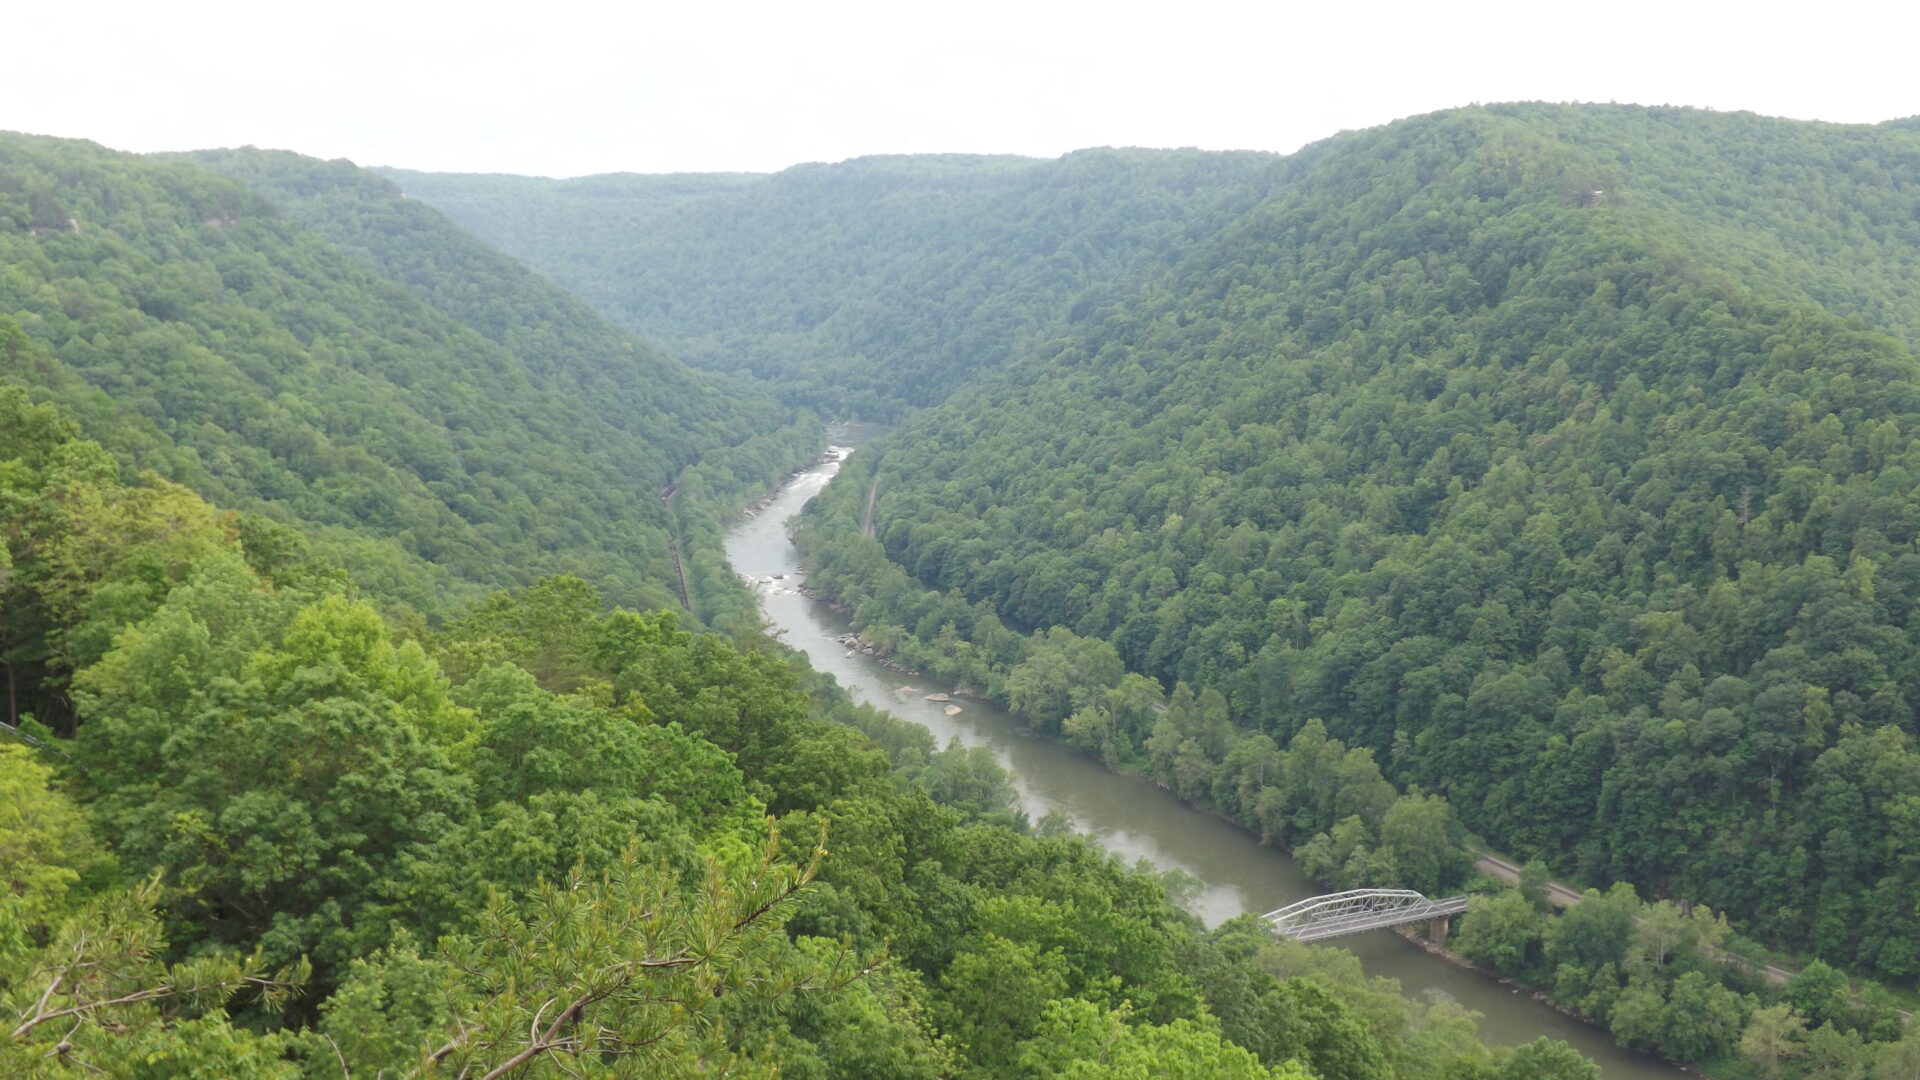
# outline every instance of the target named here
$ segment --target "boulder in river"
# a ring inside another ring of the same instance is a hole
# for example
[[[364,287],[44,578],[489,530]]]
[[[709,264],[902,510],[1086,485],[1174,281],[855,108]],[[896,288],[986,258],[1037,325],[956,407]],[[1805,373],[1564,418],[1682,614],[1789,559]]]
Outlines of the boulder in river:
[[[932,702],[945,702],[950,700],[950,695],[943,693],[927,694],[925,700]]]
[[[960,714],[964,711],[961,706],[949,704],[945,709],[945,715],[952,717]]]

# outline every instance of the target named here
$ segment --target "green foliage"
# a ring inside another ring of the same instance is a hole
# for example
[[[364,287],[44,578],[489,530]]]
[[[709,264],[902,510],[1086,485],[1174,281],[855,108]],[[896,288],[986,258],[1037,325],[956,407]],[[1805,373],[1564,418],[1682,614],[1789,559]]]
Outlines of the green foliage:
[[[1844,1028],[1851,1028],[1854,1010],[1852,989],[1845,975],[1821,960],[1814,960],[1793,977],[1787,988],[1787,998],[1797,1012],[1806,1018],[1809,1026],[1829,1024]]]
[[[104,654],[115,630],[150,613],[199,560],[223,550],[232,540],[232,523],[183,488],[144,474],[136,484],[121,484],[114,463],[97,444],[80,440],[71,420],[52,407],[32,404],[20,387],[0,385],[0,545],[7,553],[0,585],[0,658],[7,684],[4,718],[11,727],[29,714],[70,730],[71,708],[64,691],[70,673]],[[0,339],[9,327],[0,319]]]
[[[1139,1020],[1113,1062],[1266,1075],[1292,1058],[1369,1063],[1383,1054],[1334,980],[1293,988],[1206,944],[1159,884],[1070,835],[1030,836],[1009,809],[1010,783],[983,753],[933,745],[821,685],[809,697],[779,654],[682,629],[673,613],[603,612],[598,594],[569,578],[488,600],[443,632],[398,633],[324,574],[273,585],[255,565],[287,562],[216,528],[105,627],[111,648],[71,678],[78,734],[49,748],[72,756],[85,814],[54,787],[55,772],[15,744],[0,749],[7,892],[0,900],[0,997],[28,1027],[0,1049],[23,1076],[83,1060],[114,1074],[251,1076],[482,1075],[511,1066],[539,1073],[617,1049],[615,1070],[692,1076],[725,1064],[741,1075],[1003,1076],[1034,1049],[1047,1009],[1083,1005]],[[124,543],[69,543],[47,495],[185,524],[223,520],[183,489],[123,484],[112,467],[61,473],[59,462],[99,460],[51,410],[27,408],[9,451],[7,536],[33,539],[7,599],[39,614],[13,641],[32,654],[92,610],[48,584],[42,550],[66,550],[76,597],[125,562]],[[831,829],[835,849],[754,847],[770,805],[795,836]],[[1221,1038],[1214,1008],[1263,1019],[1236,1028],[1258,1051]],[[117,863],[155,876],[137,891],[114,887]],[[1231,988],[1261,985],[1268,1009],[1246,1013]],[[846,958],[880,955],[890,941],[901,958],[877,969]],[[308,992],[285,1014],[272,1009],[295,980]],[[1436,1061],[1480,1052],[1470,1036]],[[1106,700],[1125,713],[1125,681]]]
[[[1563,1043],[1543,1038],[1517,1048],[1503,1061],[1495,1075],[1501,1080],[1599,1080],[1601,1074],[1598,1066]]]
[[[644,866],[633,847],[597,881],[581,874],[536,888],[522,906],[496,901],[480,919],[472,939],[453,941],[447,948],[448,964],[475,977],[455,1003],[446,1043],[428,1050],[429,1074],[493,1077],[577,1075],[577,1064],[598,1063],[609,1077],[711,1075],[715,1070],[772,1076],[773,1069],[740,1062],[708,1017],[728,994],[776,999],[804,988],[821,990],[859,974],[859,966],[804,964],[779,931],[795,894],[810,880],[824,849],[805,868],[779,864],[777,838],[771,838],[760,864],[735,875],[710,866],[704,886],[689,897],[674,876]]]
[[[976,945],[957,954],[943,973],[937,1015],[943,1028],[952,1033],[986,1077],[1006,1072],[1014,1064],[1020,1043],[1037,1034],[1048,1002],[1067,997],[1068,985],[1064,961],[1058,955],[988,933]]]
[[[1517,886],[1519,891],[1537,911],[1546,911],[1550,903],[1549,894],[1550,874],[1545,864],[1536,858],[1527,862],[1521,869]]]
[[[1897,1042],[1883,1045],[1878,1054],[1871,1074],[1874,1080],[1915,1080],[1920,1077],[1920,1033],[1912,1033]]]
[[[79,142],[11,135],[0,137],[0,367],[0,376],[65,405],[120,464],[152,470],[227,506],[305,527],[317,549],[378,596],[438,615],[487,590],[565,571],[585,577],[620,602],[660,606],[677,601],[681,560],[706,553],[721,515],[816,448],[819,425],[752,392],[696,374],[595,317],[581,304],[362,170],[283,154],[229,152],[190,159],[148,160]],[[692,499],[660,498],[691,471]],[[688,584],[739,593],[735,582],[697,577]],[[739,603],[715,596],[704,615]]]
[[[258,949],[246,955],[207,950],[172,962],[158,907],[165,893],[157,876],[124,888],[79,807],[53,785],[53,773],[16,744],[0,744],[0,908],[0,1073],[13,1078],[67,1076],[81,1070],[111,1076],[272,1078],[292,1080],[285,1056],[289,1043],[279,1035],[261,1036],[230,1023],[221,1009],[230,1003],[276,1011],[302,987],[308,972],[301,961],[272,972]]]
[[[600,176],[569,180],[384,171],[406,191],[571,289],[618,322],[662,342],[694,366],[755,376],[786,398],[833,416],[884,420],[941,400],[978,374],[998,367],[1123,297],[1131,286],[1259,197],[1275,179],[1281,162],[1269,155],[1104,149],[1081,151],[1053,161],[956,155],[864,158],[835,165],[803,165],[772,175]]]
[[[1000,1076],[1028,1072],[1128,1076],[1481,1076],[1494,1064],[1460,1011],[1418,1006],[1361,977],[1348,954],[1289,948],[1256,923],[1210,935],[1169,900],[1167,884],[1058,829],[1032,834],[989,757],[933,743],[798,672],[780,648],[754,635],[751,606],[717,557],[718,511],[787,467],[812,431],[757,399],[736,402],[625,342],[354,169],[277,155],[213,155],[250,192],[187,161],[143,161],[78,144],[0,139],[0,311],[0,365],[30,391],[0,385],[0,628],[10,742],[0,749],[0,1013],[0,1072],[190,1077],[607,1075]],[[1264,810],[1284,833],[1339,833],[1409,878],[1457,880],[1451,811],[1420,791],[1397,796],[1373,756],[1307,723],[1287,743],[1237,731],[1228,695],[1211,685],[1161,686],[1123,668],[1124,649],[1094,633],[1014,634],[959,599],[940,610],[983,644],[970,659],[1000,690],[1017,667],[1037,717],[1097,739],[1118,760],[1148,759],[1192,795]],[[603,596],[677,606],[683,577],[694,616],[735,636],[696,632],[684,612],[607,610]],[[479,601],[442,627],[359,600],[360,591],[437,615]],[[482,581],[532,585],[482,600]],[[195,489],[249,512],[217,511]]]
[[[1594,883],[1620,880],[1723,910],[1747,934],[1905,982],[1920,974],[1913,896],[1920,627],[1912,600],[1920,575],[1919,204],[1896,176],[1920,166],[1920,139],[1900,128],[1848,128],[1670,109],[1525,105],[1459,110],[1332,139],[1288,160],[1274,189],[1142,289],[863,449],[802,519],[810,577],[913,665],[974,683],[1110,759],[1144,768],[1179,793],[1299,845],[1331,881],[1431,876],[1383,850],[1380,822],[1356,808],[1308,824],[1244,798],[1238,767],[1319,721],[1348,748],[1371,752],[1393,782],[1445,797],[1462,824],[1501,848]],[[1109,643],[1129,671],[1225,704],[1128,730],[1102,700],[1106,673],[1074,699],[1055,677],[1053,634]],[[875,492],[873,537],[860,535],[869,492]]]
[[[1126,672],[1117,653],[1105,641],[1082,639],[1066,628],[1056,627],[1035,641],[1027,657],[1008,673],[1006,691],[1011,710],[1033,721],[1041,729],[1057,734],[1066,718],[1092,703],[1100,693],[1115,688]]]
[[[334,596],[298,610],[276,642],[246,651],[259,626],[242,618],[255,599],[231,576],[214,587],[179,590],[151,619],[121,637],[119,647],[76,680],[85,715],[75,749],[93,793],[93,814],[130,867],[162,869],[192,890],[186,911],[201,932],[226,943],[259,942],[276,963],[310,952],[328,972],[379,939],[367,905],[399,854],[431,840],[472,807],[471,785],[450,763],[446,748],[472,721],[447,698],[443,681],[416,644],[392,648],[375,613]]]
[[[25,746],[0,742],[0,887],[0,904],[6,904],[6,918],[21,928],[41,927],[66,906],[68,894],[88,881],[111,874],[112,858],[100,849],[79,809],[51,787],[53,770],[35,761]]]
[[[1605,965],[1619,967],[1625,963],[1627,952],[1642,905],[1632,887],[1625,883],[1617,883],[1605,893],[1590,889],[1583,894],[1581,901],[1552,922],[1547,941],[1547,958],[1555,964],[1570,963],[1585,969],[1597,969]]]
[[[1536,1066],[1546,1075],[1587,1076],[1576,1065],[1586,1060],[1560,1042],[1544,1039],[1521,1050],[1503,1065],[1475,1036],[1473,1017],[1450,1002],[1422,1006],[1402,996],[1396,981],[1366,978],[1355,955],[1344,950],[1310,947],[1275,937],[1270,927],[1253,915],[1228,921],[1210,934],[1195,978],[1217,1005],[1222,1031],[1231,1040],[1256,1051],[1268,1064],[1293,1058],[1318,1076],[1344,1075],[1425,1080],[1466,1077],[1525,1076]]]
[[[1664,1052],[1677,1060],[1700,1061],[1725,1055],[1742,1036],[1751,1009],[1749,1004],[1702,972],[1694,971],[1682,975],[1670,988],[1667,1005],[1668,1015],[1661,1045]]]
[[[710,742],[687,735],[675,724],[644,723],[578,697],[559,697],[541,690],[531,674],[510,664],[487,668],[457,690],[456,698],[486,720],[484,731],[475,743],[469,768],[481,804],[521,801],[537,793],[593,791],[611,797],[645,792],[670,804],[702,834],[721,833],[744,826],[752,836],[765,815],[746,793],[744,782],[726,753]]]
[[[890,964],[873,971],[834,995],[807,994],[783,1004],[790,1017],[790,1031],[797,1043],[781,1052],[781,1076],[805,1080],[839,1076],[884,1078],[888,1080],[939,1080],[957,1073],[959,1060],[950,1038],[937,1033],[929,1009],[929,993],[918,973]],[[802,952],[823,953],[831,944],[816,938],[799,941]]]
[[[1742,1059],[1755,1068],[1765,1080],[1772,1080],[1780,1075],[1784,1065],[1803,1051],[1802,1041],[1805,1033],[1805,1019],[1796,1014],[1790,1005],[1780,1004],[1754,1010],[1737,1046]]]
[[[357,1073],[398,1077],[410,1074],[430,1047],[438,1047],[436,1036],[452,1027],[454,1006],[451,991],[458,986],[458,975],[444,958],[420,956],[411,938],[403,934],[387,947],[353,961],[339,988],[325,1000],[321,1022],[310,1041],[310,1075],[329,1079],[343,1067]]]
[[[956,741],[944,750],[932,756],[927,767],[919,772],[915,782],[935,801],[973,817],[991,818],[1011,816],[1015,802],[1015,793],[1010,779],[988,747],[964,747]]]
[[[463,681],[486,662],[510,662],[530,674],[546,689],[565,694],[582,688],[591,669],[589,635],[603,613],[603,599],[593,587],[575,576],[544,578],[525,591],[494,593],[453,623],[438,640],[438,654],[443,668],[457,681]]]
[[[1335,995],[1307,980],[1289,980],[1280,984],[1277,1011],[1282,1027],[1295,1042],[1300,1060],[1323,1080],[1357,1080],[1384,1075],[1388,1070],[1382,1049],[1360,1021]]]
[[[1329,1076],[1334,1074],[1308,1072],[1293,1062],[1268,1068],[1249,1052],[1226,1041],[1206,1027],[1182,1019],[1165,1026],[1131,1024],[1127,1008],[1108,1012],[1092,1002],[1064,999],[1048,1005],[1038,1033],[1024,1045],[1017,1072],[1006,1074],[1038,1078],[1143,1080],[1304,1080],[1311,1075]]]
[[[290,1080],[294,1073],[282,1058],[284,1040],[275,1036],[259,1037],[230,1025],[219,1009],[238,994],[254,995],[275,1010],[306,980],[300,963],[270,973],[260,955],[205,954],[170,965],[159,958],[167,943],[155,906],[162,890],[156,876],[136,888],[111,891],[78,906],[47,928],[45,944],[36,949],[0,949],[0,1014],[7,1018],[0,1033],[0,1068],[10,1077],[67,1076],[76,1068],[110,1076],[193,1077],[224,1076],[254,1080]],[[0,942],[8,938],[18,907],[9,898],[0,908]]]
[[[1450,941],[1451,946],[1467,958],[1504,972],[1525,973],[1537,972],[1540,967],[1542,942],[1547,932],[1546,920],[1524,894],[1516,890],[1505,890],[1491,896],[1473,896]]]
[[[1800,1066],[1801,1075],[1812,1080],[1861,1080],[1865,1076],[1872,1057],[1857,1034],[1840,1031],[1830,1025],[1823,1025],[1807,1034]]]

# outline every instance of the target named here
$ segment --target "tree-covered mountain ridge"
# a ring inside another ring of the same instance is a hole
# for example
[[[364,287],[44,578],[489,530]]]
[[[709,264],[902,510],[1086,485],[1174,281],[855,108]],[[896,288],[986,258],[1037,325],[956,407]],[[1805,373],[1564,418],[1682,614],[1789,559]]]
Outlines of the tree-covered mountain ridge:
[[[1394,780],[1446,795],[1466,824],[1500,846],[1599,885],[1617,879],[1728,910],[1748,933],[1903,981],[1920,976],[1917,677],[1920,673],[1920,369],[1912,352],[1920,319],[1920,138],[1902,125],[1841,126],[1662,108],[1519,105],[1457,110],[1334,138],[1290,158],[1272,192],[1133,299],[906,423],[856,458],[802,522],[814,582],[846,601],[870,633],[934,668],[991,691],[1051,730],[1286,839],[1289,824],[1250,770],[1311,722],[1375,754]],[[1219,695],[1219,724],[1205,710],[1114,710],[1065,635],[1109,644],[1128,670]],[[877,481],[876,540],[859,536],[868,491]]]
[[[1282,161],[1271,154],[1102,149],[1076,152],[1056,160],[970,155],[881,156],[797,166],[775,174],[609,175],[567,180],[380,170],[406,190],[585,298],[608,316],[663,343],[695,366],[752,375],[782,397],[834,416],[884,420],[937,402],[982,371],[992,371],[1129,291],[1265,194]]]
[[[679,602],[681,569],[688,570],[694,602],[711,593],[720,609],[745,609],[714,544],[720,514],[806,456],[819,439],[818,423],[753,392],[695,372],[595,316],[582,304],[352,165],[253,151],[149,159],[75,140],[0,135],[0,313],[45,350],[0,349],[0,373],[65,406],[127,466],[152,469],[226,505],[294,526],[373,593],[432,615],[447,613],[496,586],[529,583],[544,573],[575,572],[620,600],[652,607]],[[658,493],[677,481],[685,494],[666,506]]]

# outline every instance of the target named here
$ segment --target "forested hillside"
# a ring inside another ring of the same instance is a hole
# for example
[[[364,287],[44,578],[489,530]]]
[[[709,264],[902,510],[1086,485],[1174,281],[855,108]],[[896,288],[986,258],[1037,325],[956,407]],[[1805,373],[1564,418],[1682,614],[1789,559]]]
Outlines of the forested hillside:
[[[1040,1078],[1121,1074],[1263,1080],[1594,1078],[1594,1066],[1560,1043],[1490,1051],[1458,1006],[1409,1002],[1345,955],[1284,944],[1252,918],[1207,931],[1170,901],[1163,883],[1077,838],[1034,829],[1012,810],[1012,786],[984,750],[938,749],[924,730],[860,707],[763,636],[714,543],[722,513],[814,449],[819,422],[672,362],[353,166],[248,150],[146,160],[71,141],[0,138],[0,1016],[0,1075],[170,1078],[562,1077]],[[697,633],[678,608],[689,579],[696,613],[731,635]]]
[[[1584,881],[1710,904],[1751,935],[1907,984],[1920,977],[1920,713],[1920,364],[1920,137],[1898,125],[1851,128],[1668,108],[1504,106],[1446,112],[1329,140],[1289,159],[1275,192],[1142,293],[866,449],[809,512],[801,535],[815,583],[847,603],[877,641],[1002,698],[1040,725],[1281,837],[1292,836],[1287,798],[1267,797],[1257,768],[1306,730],[1370,751],[1393,781],[1445,796],[1464,823],[1503,849]],[[1185,709],[1119,708],[1121,671],[1188,688]],[[1345,834],[1301,833],[1334,868],[1380,843],[1376,815]],[[1611,990],[1587,999],[1604,1020],[1628,972],[1610,966]],[[860,535],[869,490],[877,485],[874,540]]]
[[[1453,943],[1475,961],[1541,985],[1633,1046],[1760,1076],[1920,1076],[1894,1002],[1816,961],[1783,990],[1737,962],[1740,933],[1912,987],[1920,962],[1920,133],[1657,108],[1517,106],[1464,109],[1334,138],[1293,156],[1092,150],[1047,163],[1007,158],[872,159],[772,175],[543,180],[391,173],[255,150],[140,158],[73,141],[0,135],[0,1074],[171,1077],[644,1077],[1592,1080],[1595,1067],[1558,1043],[1489,1051],[1457,1005],[1408,1001],[1341,951],[1285,944],[1254,917],[1207,930],[1169,900],[1167,883],[1020,815],[993,759],[851,702],[764,637],[714,543],[722,514],[817,446],[819,412],[906,420],[856,456],[800,523],[812,583],[846,604],[881,648],[1001,700],[1036,727],[1251,826],[1329,884],[1455,888],[1470,880],[1469,832],[1532,864],[1520,889],[1475,897]],[[423,206],[437,204],[614,315],[730,378],[688,371]],[[1548,869],[1600,888],[1554,919],[1540,885]]]
[[[564,576],[491,598],[440,631],[395,631],[329,566],[298,558],[291,529],[263,545],[242,519],[153,474],[131,475],[60,410],[0,384],[0,609],[9,710],[0,748],[0,1072],[9,1077],[660,1077],[1035,1078],[1124,1074],[1262,1080],[1595,1078],[1594,1067],[1558,1043],[1489,1052],[1457,1006],[1415,1004],[1362,977],[1350,955],[1283,944],[1252,918],[1207,932],[1169,903],[1163,886],[1073,837],[1035,835],[1008,811],[1011,788],[983,751],[936,751],[925,731],[847,703],[830,685],[812,686],[773,648],[687,632],[672,613],[609,612],[585,582]],[[67,695],[79,706],[60,732],[15,709]],[[43,344],[15,337],[12,346],[35,371],[52,362]]]
[[[803,165],[772,175],[597,176],[573,180],[383,171],[405,189],[696,366],[754,375],[783,397],[831,416],[883,420],[942,399],[977,373],[994,369],[1110,304],[1266,192],[1280,160],[1270,155],[1090,149],[1055,160],[951,155],[861,159],[834,165]]]
[[[147,160],[76,141],[0,136],[0,314],[44,351],[0,344],[0,373],[67,407],[125,465],[152,469],[225,505],[302,527],[321,553],[347,567],[361,587],[429,614],[446,613],[489,589],[557,572],[578,573],[621,601],[656,606],[680,603],[674,545],[691,548],[693,591],[738,608],[710,541],[720,513],[806,456],[818,442],[818,422],[688,369],[593,316],[584,306],[359,169],[281,154],[222,153],[200,159],[248,182],[246,187],[190,159]],[[660,492],[678,480],[683,494],[663,505]]]

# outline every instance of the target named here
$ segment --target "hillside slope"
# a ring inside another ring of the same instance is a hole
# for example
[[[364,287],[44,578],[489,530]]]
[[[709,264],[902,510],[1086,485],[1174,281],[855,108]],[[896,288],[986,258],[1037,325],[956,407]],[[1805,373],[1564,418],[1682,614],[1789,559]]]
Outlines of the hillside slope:
[[[1161,883],[1074,837],[1031,835],[1006,808],[1012,788],[979,751],[937,751],[926,733],[802,684],[777,654],[682,630],[671,613],[608,612],[584,582],[561,577],[489,601],[441,633],[395,633],[337,577],[263,563],[224,511],[151,474],[131,481],[57,409],[0,384],[0,791],[6,792],[0,956],[0,1073],[12,1078],[184,1075],[273,1080],[341,1074],[428,1077],[455,1070],[540,1077],[745,1075],[1049,1078],[1121,1058],[1238,1080],[1323,1077],[1516,1080],[1541,1056],[1598,1074],[1561,1044],[1490,1052],[1459,1009],[1421,1007],[1365,980],[1352,957],[1317,961],[1246,920],[1210,934],[1172,905]],[[556,998],[583,1018],[584,1037],[540,1035]],[[903,768],[861,733],[835,719],[886,732]],[[967,804],[942,795],[966,772]]]
[[[1055,160],[951,155],[865,158],[834,165],[803,165],[772,175],[597,176],[565,181],[382,170],[409,192],[577,293],[620,322],[665,343],[695,366],[754,375],[786,398],[834,415],[884,419],[939,401],[978,372],[992,370],[1108,304],[1265,193],[1278,164],[1272,155],[1090,149]]]
[[[66,406],[123,461],[185,483],[220,503],[309,527],[320,546],[374,592],[433,613],[491,586],[529,582],[546,572],[577,572],[619,600],[655,606],[676,603],[675,514],[659,493],[697,462],[736,457],[741,475],[764,481],[805,453],[818,428],[762,397],[717,385],[600,321],[577,302],[351,166],[242,151],[204,158],[255,185],[247,188],[191,160],[138,158],[77,141],[0,136],[0,309],[47,347],[47,359],[3,372]],[[728,462],[721,495],[740,494]]]
[[[1512,853],[1538,855],[1594,884],[1620,879],[1731,911],[1749,932],[1906,981],[1920,976],[1920,836],[1911,826],[1920,795],[1920,606],[1920,368],[1913,353],[1920,244],[1920,138],[1896,127],[1840,127],[1663,108],[1511,106],[1452,111],[1329,140],[1294,157],[1276,194],[1195,250],[1164,282],[865,450],[810,512],[802,537],[815,578],[916,661],[993,690],[1042,725],[1282,837],[1251,771],[1256,740],[1286,741],[1317,717],[1334,736],[1373,750],[1395,779],[1448,795],[1466,823]],[[1110,643],[1130,670],[1218,692],[1234,727],[1109,715],[1054,639],[1020,635],[1049,626]],[[858,535],[867,490],[878,480],[877,541]]]
[[[333,569],[297,559],[297,529],[271,534],[152,473],[132,477],[59,408],[0,382],[0,930],[0,1075],[16,1078],[204,1076],[235,1080],[360,1076],[882,1077],[898,1080],[1032,1080],[1152,1069],[1232,1080],[1519,1080],[1544,1074],[1591,1080],[1599,1072],[1568,1047],[1542,1038],[1516,1050],[1483,1047],[1470,1012],[1406,999],[1346,953],[1283,942],[1251,915],[1209,931],[1170,900],[1167,884],[1076,836],[1036,834],[1014,811],[1014,787],[982,748],[937,748],[926,730],[853,703],[764,640],[689,633],[672,612],[610,611],[587,583],[565,576],[490,597],[440,629],[390,625]],[[54,370],[47,346],[0,319],[0,346],[14,370]]]

